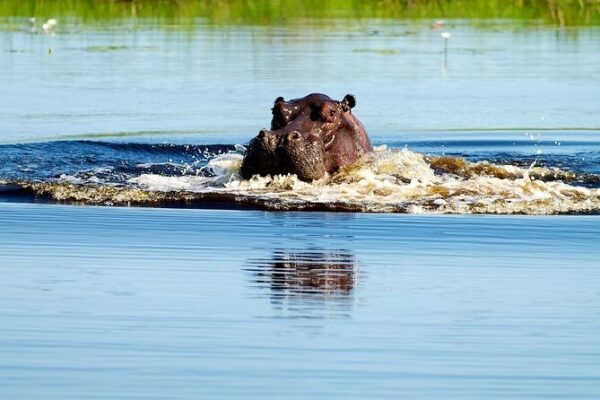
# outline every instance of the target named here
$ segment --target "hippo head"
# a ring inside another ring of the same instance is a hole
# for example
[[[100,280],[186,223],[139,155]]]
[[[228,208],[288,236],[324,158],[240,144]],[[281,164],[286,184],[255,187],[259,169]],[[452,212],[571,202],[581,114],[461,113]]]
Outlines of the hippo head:
[[[277,130],[282,129],[294,122],[299,120],[304,124],[310,120],[313,128],[317,127],[326,129],[332,129],[341,122],[343,113],[347,112],[355,106],[356,102],[354,96],[347,94],[341,102],[335,101],[323,94],[313,93],[303,98],[287,101],[282,97],[278,97],[275,101],[272,110],[271,130]],[[321,127],[320,124],[329,124],[329,126]]]
[[[323,94],[314,93],[303,98],[286,101],[281,96],[275,100],[272,112],[271,130],[264,129],[250,142],[247,153],[242,164],[242,176],[247,179],[253,175],[296,174],[300,180],[309,181],[320,178],[327,172],[333,172],[341,166],[354,162],[359,156],[372,149],[364,128],[350,112],[356,103],[354,96],[348,94],[340,101],[336,101]]]

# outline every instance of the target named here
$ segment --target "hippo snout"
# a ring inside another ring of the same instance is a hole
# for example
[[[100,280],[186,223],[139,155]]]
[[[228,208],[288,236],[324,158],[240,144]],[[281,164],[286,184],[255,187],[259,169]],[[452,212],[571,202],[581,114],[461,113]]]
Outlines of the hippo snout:
[[[309,181],[321,178],[325,173],[323,145],[322,141],[316,133],[303,133],[295,130],[287,133],[270,131],[263,128],[249,144],[247,153],[243,160],[241,172],[244,178],[249,179],[253,174],[266,175],[272,175],[289,173],[297,175],[300,180]]]
[[[319,179],[324,175],[326,171],[324,161],[324,150],[322,141],[318,135],[310,133],[303,133],[296,131],[292,131],[283,137],[283,139],[278,147],[278,156],[283,172],[296,174],[299,179],[308,182]]]

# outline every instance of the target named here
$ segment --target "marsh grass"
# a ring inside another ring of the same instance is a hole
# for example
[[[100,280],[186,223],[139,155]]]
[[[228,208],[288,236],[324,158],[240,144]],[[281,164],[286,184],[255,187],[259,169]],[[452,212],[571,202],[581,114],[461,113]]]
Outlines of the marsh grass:
[[[1,0],[0,5],[0,17],[36,17],[40,18],[59,17],[72,17],[87,21],[108,21],[121,18],[147,18],[156,19],[164,23],[179,23],[191,22],[198,17],[214,24],[280,25],[299,23],[303,20],[350,19],[375,18],[388,19],[433,19],[444,18],[479,19],[508,19],[528,21],[537,20],[560,26],[600,25],[600,0],[378,0],[374,1],[362,0],[128,0]]]

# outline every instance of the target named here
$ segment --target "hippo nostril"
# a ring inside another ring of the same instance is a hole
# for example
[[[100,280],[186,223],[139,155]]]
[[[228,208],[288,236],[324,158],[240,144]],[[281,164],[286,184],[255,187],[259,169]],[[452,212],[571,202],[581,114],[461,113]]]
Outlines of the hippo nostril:
[[[295,131],[291,132],[287,135],[288,140],[294,141],[297,141],[301,139],[301,135],[299,132]]]
[[[264,129],[260,130],[260,131],[258,135],[258,138],[262,139],[266,137],[268,133],[268,130]]]

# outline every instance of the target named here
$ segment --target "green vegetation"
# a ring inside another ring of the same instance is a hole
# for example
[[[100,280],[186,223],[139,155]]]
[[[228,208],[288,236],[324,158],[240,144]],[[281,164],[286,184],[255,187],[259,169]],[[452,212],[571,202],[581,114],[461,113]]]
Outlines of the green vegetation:
[[[373,54],[386,55],[394,55],[399,53],[398,51],[390,49],[377,49],[365,48],[361,48],[359,49],[355,49],[354,52],[373,53]]]
[[[600,25],[600,0],[127,0],[1,0],[0,5],[0,17],[74,17],[84,20],[102,21],[123,18],[150,18],[171,23],[191,22],[194,18],[204,18],[213,24],[242,24],[273,25],[297,23],[306,19],[353,18],[414,19],[425,18],[429,19],[446,18],[488,19],[506,18],[527,21],[539,20],[560,26],[589,25]]]
[[[94,52],[104,52],[119,51],[128,49],[128,47],[127,46],[117,45],[113,45],[109,46],[90,46],[84,49],[87,51]]]

